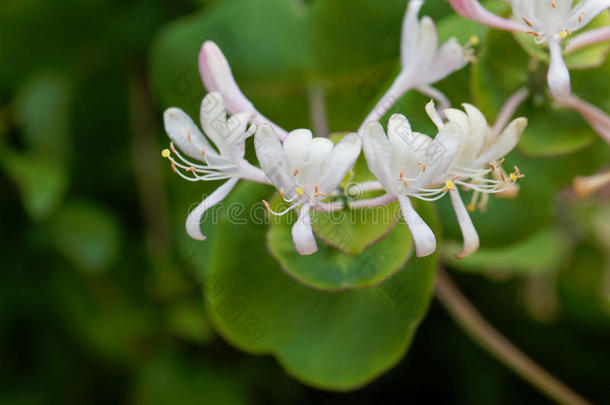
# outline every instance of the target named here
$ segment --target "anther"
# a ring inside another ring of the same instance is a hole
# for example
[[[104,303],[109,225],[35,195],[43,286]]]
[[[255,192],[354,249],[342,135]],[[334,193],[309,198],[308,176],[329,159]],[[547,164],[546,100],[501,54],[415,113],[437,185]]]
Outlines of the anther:
[[[171,153],[169,149],[164,149],[161,154],[163,158],[169,158]]]
[[[262,200],[263,203],[268,212],[271,212],[271,209],[269,204],[266,200]]]
[[[293,175],[294,176],[296,177],[299,172],[299,167],[298,167],[294,170]]]
[[[178,172],[177,171],[174,161],[172,159],[171,163],[171,167],[174,173]]]
[[[299,187],[298,186],[295,190],[298,196],[302,196],[304,193],[304,192],[303,188]]]
[[[470,37],[469,42],[474,46],[475,46],[479,45],[480,41],[478,36],[474,35]]]
[[[170,147],[171,151],[175,154],[177,154],[177,153],[174,146],[173,142],[170,142]]]
[[[186,171],[189,172],[195,172],[195,168],[191,166],[192,167],[187,168]]]
[[[409,184],[407,180],[406,179],[402,179],[403,182],[405,187],[408,188],[409,186]]]
[[[553,9],[556,9],[557,8],[556,1],[557,0],[552,0],[551,4]]]
[[[404,169],[401,168],[400,174],[399,175],[399,179],[402,180],[404,179]]]
[[[420,161],[421,162],[416,163],[422,167],[422,172],[424,172],[425,174],[426,170],[426,166],[425,163],[424,163]]]
[[[584,11],[581,11],[578,18],[578,22],[581,23],[582,23],[584,14]]]
[[[279,191],[280,195],[282,199],[285,199],[285,194],[282,186]]]
[[[526,17],[522,17],[523,21],[531,28],[533,27],[533,25]]]
[[[202,159],[205,159],[206,148],[204,147],[201,152]]]
[[[476,206],[475,205],[471,203],[472,204],[468,204],[467,209],[470,212],[474,212],[476,210]]]
[[[191,133],[189,129],[187,133],[187,138],[189,142],[192,142],[191,135]]]

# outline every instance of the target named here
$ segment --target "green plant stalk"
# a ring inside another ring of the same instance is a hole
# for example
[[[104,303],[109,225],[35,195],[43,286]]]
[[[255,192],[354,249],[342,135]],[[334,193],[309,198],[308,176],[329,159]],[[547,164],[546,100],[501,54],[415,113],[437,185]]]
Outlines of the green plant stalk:
[[[472,338],[494,357],[550,398],[561,404],[572,405],[590,405],[590,403],[542,368],[531,359],[490,325],[460,291],[444,269],[439,269],[437,277],[436,292],[438,299],[452,317],[464,330]]]

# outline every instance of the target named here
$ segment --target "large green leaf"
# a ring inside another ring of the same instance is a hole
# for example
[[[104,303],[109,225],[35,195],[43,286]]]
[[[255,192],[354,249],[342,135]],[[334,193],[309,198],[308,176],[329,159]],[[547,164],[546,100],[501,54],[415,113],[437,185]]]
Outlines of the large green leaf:
[[[327,293],[308,288],[288,277],[273,258],[266,253],[265,240],[266,227],[261,225],[238,225],[243,218],[233,218],[232,223],[226,220],[221,222],[216,236],[209,276],[204,285],[204,292],[210,317],[220,333],[235,346],[252,353],[271,353],[279,360],[290,374],[311,385],[327,389],[346,390],[361,386],[393,366],[404,354],[413,336],[416,327],[426,312],[433,288],[436,256],[411,261],[394,276],[376,287],[332,293]],[[249,185],[240,187],[234,192],[230,202],[250,204],[266,197],[269,189],[258,186]],[[429,209],[424,205],[420,210],[428,223],[436,230],[436,223]],[[369,257],[369,266],[376,266],[376,257]]]

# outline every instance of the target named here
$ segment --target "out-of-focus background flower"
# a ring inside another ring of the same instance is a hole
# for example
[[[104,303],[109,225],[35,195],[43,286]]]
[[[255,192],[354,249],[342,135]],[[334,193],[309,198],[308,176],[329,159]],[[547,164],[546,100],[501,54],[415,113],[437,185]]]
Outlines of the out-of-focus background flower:
[[[217,404],[425,402],[476,404],[544,403],[548,400],[472,342],[434,300],[405,357],[392,369],[364,387],[346,394],[313,389],[287,374],[274,356],[247,354],[228,344],[214,330],[208,313],[220,308],[206,304],[204,282],[216,227],[210,223],[207,242],[189,241],[183,226],[189,208],[217,185],[187,183],[177,179],[159,153],[168,143],[162,127],[162,109],[178,105],[195,117],[204,92],[197,69],[197,53],[203,40],[214,39],[225,52],[244,91],[265,115],[287,128],[310,127],[309,100],[324,92],[331,131],[355,130],[398,67],[400,28],[406,0],[170,0],[4,0],[0,5],[0,216],[1,220],[0,323],[0,404],[95,403],[173,404]],[[473,214],[483,240],[482,251],[468,262],[444,261],[468,297],[498,329],[552,373],[594,402],[610,404],[608,389],[610,350],[610,212],[607,193],[577,201],[570,186],[574,176],[594,174],[608,159],[608,147],[575,113],[551,112],[555,118],[535,119],[548,103],[542,89],[518,113],[534,117],[513,161],[526,173],[518,199],[491,203],[488,212]],[[455,104],[471,102],[488,114],[496,112],[507,83],[519,82],[524,73],[506,61],[525,60],[525,51],[506,33],[488,34],[482,26],[457,17],[445,1],[429,0],[422,11],[437,20],[442,38],[455,34],[462,43],[475,32],[482,37],[479,65],[462,70],[440,84]],[[574,89],[609,110],[607,61],[590,70],[574,72]],[[392,111],[407,114],[419,131],[433,129],[423,113],[425,96],[407,95]],[[255,272],[267,253],[263,243],[259,250],[223,246],[224,255],[250,255],[248,272]],[[447,239],[460,240],[456,225],[446,201],[439,212]],[[534,90],[544,87],[544,80],[528,83]],[[263,328],[272,327],[261,314]]]

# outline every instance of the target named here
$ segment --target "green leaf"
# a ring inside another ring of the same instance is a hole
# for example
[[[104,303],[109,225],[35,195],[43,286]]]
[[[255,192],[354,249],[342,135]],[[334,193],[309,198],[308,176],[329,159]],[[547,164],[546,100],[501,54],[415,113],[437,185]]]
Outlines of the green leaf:
[[[286,275],[275,260],[267,254],[264,245],[266,226],[240,225],[224,221],[219,226],[210,267],[211,272],[204,286],[208,312],[214,324],[223,337],[238,347],[251,353],[271,353],[279,360],[289,373],[305,383],[321,388],[337,390],[347,390],[362,386],[393,366],[404,354],[417,326],[427,310],[433,287],[436,262],[436,256],[412,260],[394,276],[376,287],[345,291],[331,294],[307,288]],[[231,200],[247,204],[259,201],[267,196],[268,191],[264,187],[249,185],[234,190]],[[419,211],[430,226],[436,230],[435,218],[427,206],[422,206]],[[375,266],[378,258],[370,257],[370,265]]]
[[[18,154],[7,149],[0,149],[0,164],[16,184],[19,189],[26,212],[33,220],[42,220],[51,215],[58,207],[66,190],[68,181],[68,175],[64,167],[55,160],[50,160],[46,157],[30,154]]]
[[[297,219],[296,213],[291,212],[271,224],[267,237],[267,241],[270,252],[279,262],[284,270],[292,277],[306,285],[317,289],[333,291],[371,286],[378,284],[400,269],[408,259],[412,251],[411,236],[407,227],[403,224],[393,227],[397,220],[395,209],[384,210],[386,216],[377,218],[382,225],[391,224],[394,229],[383,238],[362,251],[354,253],[344,253],[359,245],[360,235],[368,229],[368,224],[350,225],[353,221],[358,221],[364,210],[351,211],[347,210],[335,220],[330,221],[325,217],[326,221],[316,227],[341,250],[328,245],[322,240],[318,240],[318,252],[312,255],[302,256],[297,253],[291,239],[291,226]],[[312,212],[312,222],[317,223],[317,213]],[[371,266],[372,257],[375,261],[375,265]]]
[[[537,233],[532,237],[509,246],[493,249],[480,249],[469,257],[459,260],[454,257],[455,252],[460,250],[461,243],[446,241],[443,247],[443,256],[448,265],[453,268],[467,272],[490,274],[533,275],[556,269],[562,264],[566,257],[568,246],[561,233],[556,229],[548,228]]]
[[[30,77],[20,91],[16,101],[16,110],[17,120],[20,125],[25,142],[30,151],[61,160],[66,157],[69,147],[68,141],[70,126],[70,117],[72,97],[72,87],[69,78],[62,74],[49,72],[50,73],[39,73]]]
[[[88,272],[96,273],[105,270],[115,261],[118,255],[120,242],[120,233],[119,226],[115,217],[105,209],[93,203],[81,201],[79,202],[70,202],[62,206],[52,220],[50,226],[52,241],[59,251],[79,269]]]

